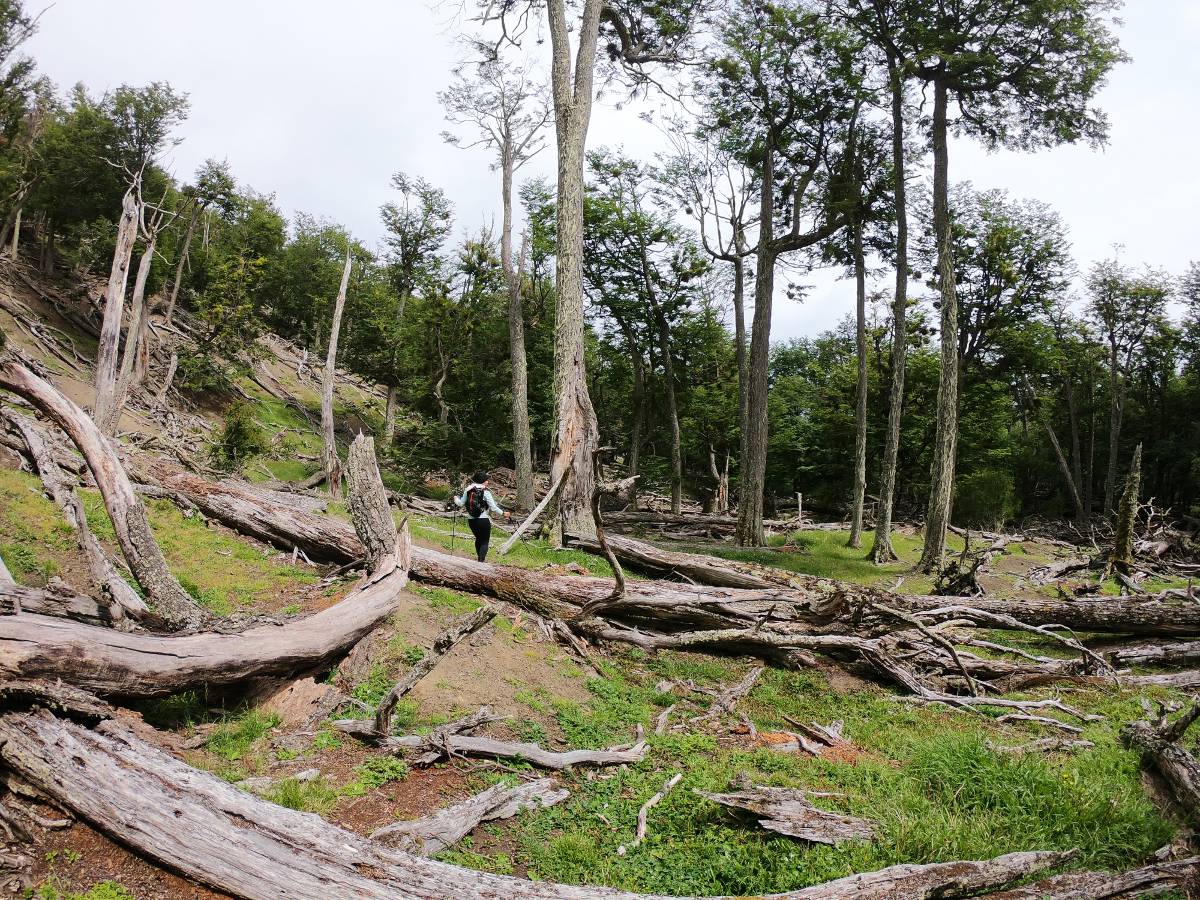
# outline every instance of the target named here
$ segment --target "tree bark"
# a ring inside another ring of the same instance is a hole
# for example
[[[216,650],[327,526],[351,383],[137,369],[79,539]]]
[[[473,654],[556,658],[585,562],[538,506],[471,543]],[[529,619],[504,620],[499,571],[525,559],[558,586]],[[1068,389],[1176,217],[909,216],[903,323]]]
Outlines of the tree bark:
[[[1130,723],[1122,731],[1122,736],[1127,745],[1141,751],[1159,772],[1170,787],[1173,794],[1193,826],[1200,825],[1200,763],[1195,756],[1177,742],[1200,712],[1200,704],[1196,704],[1178,720],[1170,725],[1163,724],[1158,727],[1146,721]]]
[[[77,492],[70,486],[47,446],[40,428],[35,422],[5,409],[4,414],[22,435],[47,492],[62,511],[73,532],[86,560],[92,581],[108,600],[111,620],[118,622],[128,617],[138,620],[146,618],[149,612],[145,603],[128,584],[114,566],[89,528],[84,508]]]
[[[508,327],[510,348],[514,465],[516,477],[517,507],[523,510],[530,510],[535,503],[528,398],[528,378],[522,297],[522,281],[528,235],[523,238],[521,252],[514,266],[512,246],[512,192],[514,164],[511,134],[505,133],[506,141],[502,156],[502,213],[501,262],[506,278],[508,302]]]
[[[0,757],[7,766],[66,809],[143,856],[213,888],[251,900],[306,900],[317,896],[329,900],[408,897],[417,900],[481,900],[502,897],[518,900],[650,900],[647,896],[610,889],[535,882],[463,869],[394,850],[306,814],[266,802],[212,775],[191,768],[109,720],[92,729],[41,712],[8,714],[0,718]],[[1064,862],[1068,854],[1025,851],[987,861],[895,866],[772,897],[776,900],[881,900],[886,897],[945,898],[968,896]]]
[[[1141,481],[1141,468],[1142,446],[1138,443],[1132,458],[1118,513],[1110,566],[1120,572],[1127,575],[1134,565],[1133,551]]]
[[[166,406],[170,389],[171,389],[178,365],[178,350],[172,349],[169,363],[157,396],[157,402],[159,406]]]
[[[555,433],[551,465],[551,480],[567,474],[557,500],[557,527],[553,528],[556,542],[561,542],[564,532],[592,533],[590,502],[594,487],[592,458],[598,445],[598,427],[587,384],[584,341],[583,232],[584,153],[593,99],[594,70],[600,15],[604,4],[599,0],[585,0],[578,29],[578,43],[573,66],[565,0],[548,0],[546,5],[552,50],[551,79],[558,153],[557,210],[556,307],[554,358]]]
[[[0,361],[0,385],[28,400],[68,435],[83,455],[100,491],[113,526],[116,539],[135,577],[155,605],[155,611],[174,626],[194,626],[204,617],[202,611],[170,572],[150,529],[143,505],[135,492],[111,443],[82,410],[48,383],[14,360]]]
[[[891,544],[891,531],[901,433],[907,346],[908,230],[906,200],[906,161],[904,107],[904,80],[897,60],[888,54],[888,67],[891,96],[895,215],[896,219],[895,264],[896,273],[892,323],[891,380],[887,432],[883,457],[873,545],[870,555],[874,563],[883,565],[897,558]]]
[[[954,488],[956,446],[958,434],[957,414],[959,385],[958,316],[948,199],[948,169],[947,120],[948,90],[945,81],[937,80],[934,84],[934,108],[932,130],[934,161],[934,199],[933,222],[937,245],[938,278],[941,298],[940,323],[941,359],[930,495],[926,519],[924,548],[917,568],[929,572],[940,570],[945,552],[946,531],[949,524]]]
[[[171,323],[177,301],[184,269],[187,263],[195,227],[202,208],[198,203],[193,206],[193,210],[185,234],[177,263],[174,279],[165,314],[166,323]]]
[[[1079,419],[1074,385],[1067,378],[1064,382],[1064,394],[1068,413],[1071,442],[1072,479],[1079,496],[1078,515],[1076,525],[1081,529],[1085,527],[1091,514],[1089,492],[1083,481],[1083,471]]]
[[[746,419],[741,438],[741,455],[737,541],[741,546],[762,546],[765,542],[763,519],[763,504],[768,436],[768,373],[771,322],[776,255],[772,246],[774,207],[774,151],[768,139],[760,182],[760,214],[755,291],[755,309],[752,325],[748,365]]]
[[[104,435],[114,435],[119,413],[114,417],[117,382],[117,358],[128,272],[138,228],[137,203],[132,187],[124,196],[111,269],[105,296],[105,306],[96,359],[96,422]]]
[[[738,246],[739,255],[733,259],[734,282],[733,299],[735,334],[735,357],[738,373],[738,409],[739,432],[744,432],[746,427],[748,376],[748,367],[744,299],[744,260],[740,254],[741,246]]]
[[[18,206],[13,219],[13,226],[9,257],[14,262],[19,259],[20,236],[22,220],[22,207]]]
[[[862,238],[862,224],[856,217],[852,229],[856,293],[856,341],[857,365],[854,481],[852,491],[851,525],[848,546],[855,548],[861,547],[866,480],[868,378],[866,328],[866,268]]]
[[[390,447],[394,441],[396,413],[398,402],[398,387],[389,385],[388,389],[385,410],[383,443],[385,448]]]
[[[643,245],[641,254],[642,274],[655,323],[664,370],[664,390],[671,433],[671,510],[673,514],[680,515],[682,508],[682,468],[681,435],[675,386],[675,371],[668,323],[659,303],[652,279],[646,250]]]
[[[110,414],[114,417],[105,433],[116,434],[117,423],[124,408],[135,367],[135,362],[145,336],[147,315],[145,290],[155,251],[156,237],[152,237],[143,250],[136,275],[130,305],[130,317],[113,401]]]
[[[396,565],[395,555],[398,541],[398,534],[378,468],[373,439],[360,433],[351,444],[348,454],[346,471],[349,494],[349,509],[356,536],[364,549],[367,572],[373,574],[390,572]]]
[[[1115,334],[1109,334],[1110,350],[1109,356],[1110,370],[1110,418],[1107,472],[1105,488],[1104,512],[1109,513],[1115,511],[1115,502],[1119,452],[1119,444],[1123,415],[1123,387]]]
[[[334,389],[336,380],[336,361],[341,323],[352,266],[352,258],[348,247],[346,253],[344,268],[333,310],[322,389],[322,431],[324,454],[324,467],[331,496],[335,501],[341,497],[342,466],[337,450],[333,406]]]

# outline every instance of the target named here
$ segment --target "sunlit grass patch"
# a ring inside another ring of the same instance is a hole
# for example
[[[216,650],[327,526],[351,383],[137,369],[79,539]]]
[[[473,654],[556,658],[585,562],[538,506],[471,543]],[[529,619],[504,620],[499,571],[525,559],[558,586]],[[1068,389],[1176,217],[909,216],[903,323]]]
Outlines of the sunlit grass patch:
[[[73,532],[58,508],[43,495],[40,479],[34,476],[8,469],[0,469],[0,555],[18,583],[39,587],[61,570],[55,552],[69,552],[76,546]]]
[[[205,745],[207,749],[228,761],[235,762],[241,759],[258,740],[279,724],[279,716],[274,713],[265,713],[256,709],[251,709],[228,721],[213,731]]]

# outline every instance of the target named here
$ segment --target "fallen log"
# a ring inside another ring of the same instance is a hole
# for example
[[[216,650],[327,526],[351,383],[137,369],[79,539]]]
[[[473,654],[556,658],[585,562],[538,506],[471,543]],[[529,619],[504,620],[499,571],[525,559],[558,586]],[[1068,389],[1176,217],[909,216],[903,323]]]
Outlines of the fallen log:
[[[1178,743],[1188,728],[1200,715],[1200,700],[1173,723],[1166,722],[1165,715],[1156,723],[1141,721],[1131,723],[1122,730],[1122,737],[1127,745],[1140,751],[1161,775],[1193,825],[1200,825],[1200,763],[1194,755]]]
[[[101,694],[121,696],[159,696],[202,685],[226,685],[265,675],[289,675],[318,671],[331,665],[398,607],[408,580],[411,540],[406,524],[396,543],[396,550],[342,601],[314,615],[283,625],[262,625],[233,634],[203,633],[181,636],[164,636],[121,632],[38,615],[0,616],[0,675],[13,678],[56,678]],[[382,495],[383,485],[357,479],[355,496]],[[395,533],[390,517],[386,528]]]
[[[883,600],[891,607],[909,612],[928,612],[962,604],[962,599],[897,594],[848,583],[802,576],[792,578],[797,586],[744,589],[630,581],[625,603],[608,613],[628,622],[666,631],[789,623],[801,625],[814,622],[826,626],[868,600]],[[162,485],[230,528],[287,550],[297,545],[312,557],[345,564],[363,557],[363,549],[349,522],[289,509],[241,484],[210,482],[187,473],[160,473]],[[569,619],[582,605],[611,595],[610,580],[580,576],[558,576],[467,560],[424,548],[413,547],[413,578],[460,590],[489,595],[521,605],[548,618]],[[1172,636],[1200,635],[1200,605],[1120,598],[1067,601],[1038,598],[1003,600],[980,598],[970,604],[980,612],[1007,615],[1029,625],[1059,625],[1078,631]]]
[[[164,619],[178,627],[196,626],[203,619],[203,612],[170,572],[150,529],[144,509],[128,478],[113,446],[96,425],[80,408],[51,385],[13,358],[0,361],[0,386],[24,398],[63,430],[74,442],[84,457],[103,498],[119,546],[135,577],[155,605],[155,611]]]
[[[1104,900],[1108,898],[1130,898],[1150,896],[1182,887],[1200,873],[1200,857],[1194,856],[1174,861],[1157,863],[1123,873],[1085,872],[1061,874],[1013,889],[982,895],[981,900]]]
[[[52,617],[61,617],[98,626],[111,626],[109,606],[102,606],[92,597],[78,594],[65,585],[52,583],[43,588],[24,587],[12,582],[6,584],[0,581],[0,614],[5,616],[20,613],[34,614]]]
[[[74,487],[69,484],[53,457],[43,431],[37,423],[11,410],[3,410],[4,417],[23,437],[31,460],[36,467],[47,493],[60,509],[76,537],[77,542],[85,558],[93,582],[109,601],[111,620],[119,622],[127,617],[140,621],[148,616],[149,610],[145,603],[119,573],[89,528],[84,507]]]
[[[608,534],[607,539],[610,548],[619,561],[639,571],[660,577],[681,579],[695,584],[722,587],[749,588],[765,588],[789,584],[788,573],[763,567],[724,560],[715,556],[666,550],[649,543],[624,536]],[[590,553],[601,555],[601,548],[596,540],[582,535],[568,535],[569,544]],[[605,514],[606,523],[612,514]]]
[[[559,787],[553,778],[543,778],[514,787],[499,783],[484,791],[420,819],[400,822],[381,828],[370,834],[372,839],[424,857],[433,856],[458,842],[482,822],[510,818],[525,810],[546,808],[565,800],[569,795],[569,791]]]
[[[855,840],[872,840],[875,836],[873,826],[866,820],[820,809],[812,804],[803,790],[784,788],[754,786],[747,790],[724,794],[695,791],[699,795],[717,804],[753,813],[762,827],[792,837],[817,843],[836,845]]]
[[[651,900],[645,895],[604,888],[548,884],[464,869],[394,850],[306,814],[268,803],[210,774],[193,769],[110,721],[93,730],[42,711],[0,715],[0,762],[97,829],[153,861],[208,886],[248,900],[349,900],[409,898],[420,900]],[[970,896],[1064,863],[1071,854],[1023,851],[989,860],[895,866],[772,897],[776,900],[867,900],[901,896],[917,898]]]

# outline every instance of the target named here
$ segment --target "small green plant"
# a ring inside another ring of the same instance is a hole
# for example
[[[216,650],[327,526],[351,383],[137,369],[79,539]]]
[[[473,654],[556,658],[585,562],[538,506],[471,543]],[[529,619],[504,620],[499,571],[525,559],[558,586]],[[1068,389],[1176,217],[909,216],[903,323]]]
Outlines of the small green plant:
[[[425,652],[421,647],[409,644],[405,646],[401,657],[406,664],[410,665],[414,665],[422,660],[425,656]]]
[[[205,745],[207,749],[231,762],[236,762],[244,756],[252,745],[278,724],[280,720],[276,713],[263,713],[257,710],[248,710],[239,717],[224,724],[213,732]]]
[[[222,428],[211,451],[211,456],[214,466],[224,471],[235,472],[250,458],[267,452],[270,447],[266,436],[256,419],[254,407],[244,401],[238,401],[231,405],[225,414]]]
[[[403,761],[392,756],[384,755],[373,757],[357,767],[355,779],[342,788],[342,793],[347,796],[354,797],[362,796],[369,792],[390,782],[402,780],[408,775],[408,767]]]
[[[291,809],[325,815],[332,810],[338,799],[338,792],[331,787],[321,778],[301,782],[292,777],[279,781],[263,796],[272,802]]]
[[[295,615],[300,613],[302,609],[301,604],[295,603],[284,607],[281,611],[283,615]]]
[[[338,748],[342,746],[342,742],[337,732],[326,726],[321,729],[314,737],[312,744],[313,749],[319,751]]]

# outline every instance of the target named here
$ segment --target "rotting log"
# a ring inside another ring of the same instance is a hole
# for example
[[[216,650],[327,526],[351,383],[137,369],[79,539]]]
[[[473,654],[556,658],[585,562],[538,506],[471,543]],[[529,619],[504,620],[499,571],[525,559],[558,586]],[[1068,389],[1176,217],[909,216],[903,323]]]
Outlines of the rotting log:
[[[371,839],[426,857],[434,855],[455,844],[483,822],[510,818],[525,810],[547,808],[566,799],[570,793],[551,778],[542,778],[513,787],[499,783],[464,800],[419,819],[399,822],[380,828],[371,834]]]
[[[7,616],[18,612],[22,613],[64,618],[93,625],[104,626],[112,625],[108,606],[102,606],[92,597],[78,594],[64,584],[52,583],[43,588],[25,587],[12,582],[6,584],[0,578],[0,615]]]
[[[797,789],[752,786],[747,790],[724,794],[695,791],[698,795],[717,804],[748,812],[755,816],[762,827],[775,832],[811,842],[837,845],[856,840],[872,840],[875,835],[873,826],[866,820],[818,808],[810,802],[805,791]]]
[[[14,392],[34,405],[69,436],[83,455],[102,496],[119,546],[135,577],[154,604],[156,613],[174,625],[182,627],[196,626],[202,619],[204,613],[171,573],[150,529],[144,508],[131,483],[112,444],[86,413],[49,383],[35,374],[15,359],[0,360],[0,386]]]
[[[1196,878],[1200,871],[1200,857],[1194,856],[1172,861],[1155,863],[1123,873],[1081,872],[1060,874],[1020,887],[982,895],[980,900],[1104,900],[1108,898],[1124,898],[1145,897],[1183,887],[1185,883]]]
[[[710,555],[665,550],[647,542],[624,536],[607,534],[607,544],[620,562],[640,571],[660,577],[682,579],[695,584],[719,587],[751,588],[765,588],[789,584],[789,573],[723,559]],[[569,544],[587,552],[599,555],[601,551],[596,540],[579,535],[569,535]],[[604,517],[606,524],[614,514],[607,512]]]
[[[1156,723],[1141,721],[1131,723],[1122,730],[1122,737],[1127,745],[1141,752],[1165,780],[1193,826],[1200,826],[1200,761],[1179,743],[1187,729],[1200,715],[1200,700],[1177,720],[1169,724],[1163,719]]]
[[[375,572],[390,565],[388,558],[396,546],[396,528],[378,467],[372,438],[360,433],[352,442],[347,457],[346,476],[349,486],[349,508],[356,535],[365,548],[367,572]]]
[[[328,823],[317,816],[272,804],[186,764],[142,741],[115,722],[107,721],[92,729],[41,711],[0,715],[0,762],[100,831],[155,862],[213,888],[250,900],[352,900],[496,900],[651,900],[645,895],[610,889],[535,882],[459,868],[389,848]],[[895,866],[772,897],[776,900],[869,900],[900,896],[908,898],[964,897],[1007,884],[1065,862],[1071,854],[1023,851],[987,860]]]

